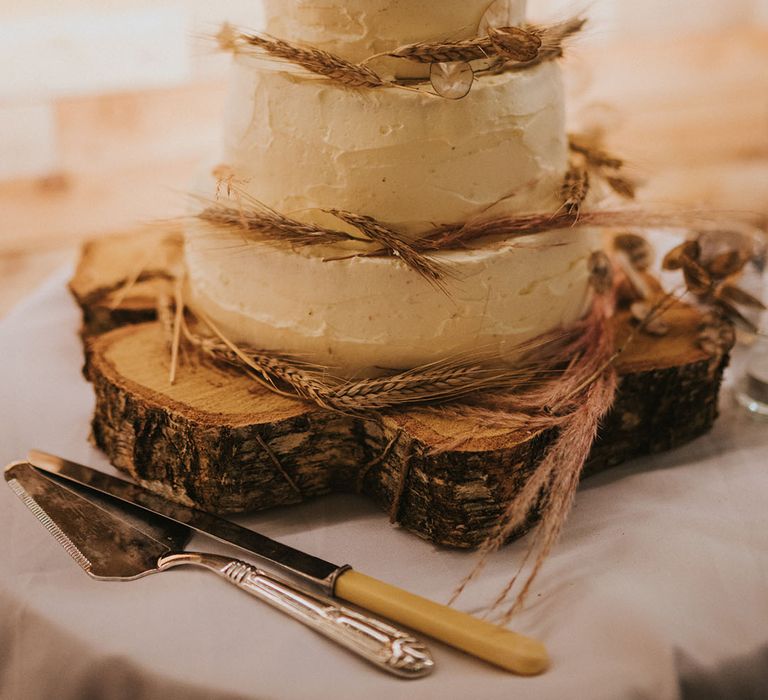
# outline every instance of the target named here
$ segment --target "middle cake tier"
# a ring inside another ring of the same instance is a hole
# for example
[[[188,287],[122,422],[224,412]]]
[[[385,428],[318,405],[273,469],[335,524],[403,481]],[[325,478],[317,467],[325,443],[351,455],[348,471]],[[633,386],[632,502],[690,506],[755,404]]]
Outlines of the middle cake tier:
[[[241,54],[236,57],[226,125],[223,161],[232,168],[239,185],[252,197],[284,214],[306,213],[316,209],[342,209],[376,218],[405,232],[421,232],[437,222],[449,223],[497,213],[547,211],[558,207],[557,197],[568,160],[563,88],[560,66],[550,61],[529,70],[479,78],[466,98],[454,101],[398,88],[346,89],[328,81],[271,69],[266,59]]]

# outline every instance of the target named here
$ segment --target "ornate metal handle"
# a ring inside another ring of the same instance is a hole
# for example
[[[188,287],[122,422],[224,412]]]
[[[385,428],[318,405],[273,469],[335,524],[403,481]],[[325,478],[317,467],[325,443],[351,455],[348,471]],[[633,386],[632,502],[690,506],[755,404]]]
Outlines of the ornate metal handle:
[[[163,556],[159,562],[159,569],[164,570],[178,566],[191,565],[203,567],[216,573],[241,589],[289,615],[385,670],[400,677],[412,679],[423,677],[433,670],[434,662],[426,646],[411,635],[385,622],[342,606],[332,599],[308,594],[299,591],[244,562],[220,556],[198,553],[180,553]]]

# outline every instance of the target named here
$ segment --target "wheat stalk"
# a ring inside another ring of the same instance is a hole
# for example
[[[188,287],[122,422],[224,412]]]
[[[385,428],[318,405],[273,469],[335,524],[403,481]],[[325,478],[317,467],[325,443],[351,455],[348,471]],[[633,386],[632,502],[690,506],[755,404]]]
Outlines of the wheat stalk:
[[[262,35],[239,32],[229,25],[225,24],[217,37],[219,45],[222,49],[240,52],[244,49],[256,49],[272,57],[295,64],[310,72],[324,77],[351,88],[381,88],[390,84],[366,66],[355,64],[327,51],[311,47],[299,46],[280,39],[273,38]]]
[[[578,324],[571,329],[548,334],[520,345],[509,353],[520,358],[514,367],[505,364],[499,355],[485,353],[456,357],[380,377],[349,381],[334,378],[329,369],[301,362],[289,356],[255,349],[234,342],[203,312],[192,310],[182,301],[186,315],[197,319],[197,324],[207,328],[209,333],[202,333],[192,328],[183,314],[180,329],[185,342],[197,350],[199,354],[219,364],[227,365],[245,373],[267,389],[280,395],[310,401],[323,408],[346,414],[362,414],[405,406],[428,405],[448,403],[482,392],[514,392],[530,386],[548,375],[557,375],[571,350],[571,346],[580,332]]]
[[[598,139],[591,139],[583,135],[570,134],[569,139],[569,149],[582,158],[588,170],[607,183],[610,188],[621,197],[630,200],[636,199],[637,183],[632,179],[624,174],[625,160],[610,153],[603,148]]]
[[[499,57],[509,61],[528,62],[536,59],[542,46],[542,40],[537,33],[517,27],[507,27],[492,30],[488,36],[452,42],[418,43],[403,46],[388,54],[393,57],[402,58],[423,63],[435,63],[468,62]]]
[[[517,71],[530,69],[542,63],[559,59],[563,57],[567,40],[574,36],[582,31],[587,22],[586,18],[576,17],[550,26],[526,25],[522,28],[541,39],[541,45],[536,57],[527,62],[523,62],[500,60],[496,65],[492,66],[486,71],[479,71],[478,76],[487,72],[495,74],[511,71]]]
[[[624,160],[606,151],[599,145],[589,143],[587,137],[577,134],[571,134],[569,137],[569,146],[570,150],[583,156],[586,160],[588,164],[600,168],[605,168],[613,170],[619,170],[625,166]]]
[[[423,252],[458,249],[481,239],[492,237],[511,239],[543,233],[548,231],[586,227],[606,228],[610,227],[688,229],[700,226],[712,225],[717,219],[714,213],[701,212],[651,211],[636,208],[632,209],[580,212],[578,217],[566,211],[550,214],[534,214],[519,216],[502,216],[461,224],[452,224],[437,226],[413,243],[414,249]],[[736,219],[738,214],[730,214]]]
[[[488,36],[456,42],[421,43],[405,46],[388,53],[373,56],[358,65],[330,52],[313,47],[302,46],[280,39],[257,34],[242,32],[225,23],[216,38],[221,49],[238,53],[251,51],[296,65],[311,73],[351,88],[366,88],[403,87],[414,84],[429,82],[428,78],[389,82],[366,65],[373,59],[382,55],[392,56],[425,63],[467,62],[483,59],[492,59],[492,66],[478,71],[478,75],[524,69],[562,56],[566,39],[582,30],[586,20],[578,18],[549,26],[508,27],[491,30]]]
[[[258,242],[268,241],[277,242],[285,242],[299,246],[331,245],[336,243],[362,240],[348,233],[312,224],[301,222],[266,208],[239,208],[216,202],[210,204],[195,216],[205,222],[220,226],[236,229],[251,239]]]
[[[248,373],[267,389],[281,395],[310,401],[322,408],[346,414],[361,414],[398,407],[450,402],[482,390],[498,390],[520,382],[521,370],[498,369],[452,361],[380,378],[366,379],[352,382],[332,381],[325,372],[304,369],[289,358],[237,346],[226,338],[210,320],[203,318],[204,322],[215,335],[209,336],[198,334],[186,327],[184,338],[195,348],[213,361],[231,366]]]
[[[499,216],[462,223],[438,225],[412,240],[373,218],[339,210],[327,211],[356,228],[359,235],[314,224],[300,222],[268,208],[243,192],[238,194],[248,202],[248,207],[235,207],[222,202],[204,201],[207,207],[196,215],[200,220],[240,231],[256,242],[282,242],[299,246],[332,245],[343,242],[352,242],[375,247],[374,250],[351,254],[345,257],[370,257],[395,256],[432,283],[439,283],[453,273],[445,264],[429,258],[429,254],[458,250],[485,238],[501,238],[507,240],[557,230],[585,227],[673,228],[686,229],[711,225],[717,221],[716,213],[702,212],[654,211],[634,209],[577,212],[573,206],[558,212]],[[569,185],[568,194],[577,203],[587,185],[578,175]]]
[[[581,209],[589,193],[590,187],[590,178],[588,169],[584,165],[577,163],[572,163],[566,173],[561,189],[562,206],[568,214],[578,219]]]
[[[564,46],[566,41],[581,32],[587,24],[587,19],[583,17],[574,17],[562,22],[547,26],[528,25],[528,29],[540,38],[542,46],[537,59],[539,62],[562,57],[564,52]]]
[[[371,217],[358,215],[340,210],[329,210],[329,212],[341,220],[353,226],[372,241],[381,245],[393,255],[399,258],[410,268],[415,271],[431,283],[445,291],[442,281],[449,273],[447,266],[436,261],[416,249],[406,240],[396,232],[380,223]]]
[[[299,246],[331,245],[343,242],[352,242],[382,246],[385,252],[402,260],[404,264],[432,284],[445,291],[444,278],[451,275],[449,267],[434,260],[422,252],[417,250],[399,233],[372,218],[337,209],[326,211],[354,228],[361,234],[357,236],[350,233],[313,224],[301,222],[272,210],[240,190],[234,190],[237,196],[248,201],[249,207],[234,207],[225,203],[205,201],[208,206],[196,215],[198,219],[208,223],[238,230],[257,242],[281,242]]]
[[[182,333],[185,341],[203,355],[217,363],[231,366],[245,373],[270,391],[289,398],[298,398],[315,401],[317,384],[313,376],[318,370],[310,365],[298,363],[293,359],[277,353],[265,353],[238,346],[229,339],[208,316],[199,311],[193,312],[185,305],[185,311],[200,320],[209,330],[211,334],[201,334],[191,329],[185,319],[182,323]]]

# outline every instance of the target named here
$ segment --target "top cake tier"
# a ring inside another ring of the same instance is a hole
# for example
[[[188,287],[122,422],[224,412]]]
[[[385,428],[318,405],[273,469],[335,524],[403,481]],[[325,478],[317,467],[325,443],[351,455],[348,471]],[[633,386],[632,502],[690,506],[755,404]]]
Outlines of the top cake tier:
[[[279,38],[303,42],[335,53],[351,61],[360,62],[373,55],[395,49],[405,44],[441,40],[462,40],[476,36],[481,22],[493,0],[263,0],[267,21],[266,28],[268,33]],[[509,26],[524,23],[526,0],[509,0],[503,23]]]

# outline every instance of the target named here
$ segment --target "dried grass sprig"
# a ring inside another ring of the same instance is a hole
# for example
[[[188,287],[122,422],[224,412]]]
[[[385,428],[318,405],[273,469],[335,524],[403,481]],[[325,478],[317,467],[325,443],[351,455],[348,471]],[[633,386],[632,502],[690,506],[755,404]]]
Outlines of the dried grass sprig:
[[[481,547],[479,562],[454,592],[454,601],[482,571],[489,556],[529,524],[533,514],[538,512],[540,518],[535,528],[524,563],[535,554],[535,559],[512,604],[503,614],[508,620],[523,604],[544,562],[558,538],[571,507],[582,470],[595,439],[600,421],[610,409],[615,398],[617,382],[614,366],[616,352],[610,318],[613,312],[613,292],[597,295],[591,312],[580,324],[580,331],[562,356],[569,359],[564,374],[518,396],[497,398],[490,406],[479,407],[484,420],[497,416],[494,427],[530,426],[533,430],[558,430],[559,434],[543,459],[527,478],[525,485],[510,504],[494,532]],[[511,595],[521,573],[519,570],[496,600],[493,610],[502,607]],[[534,420],[525,422],[528,415]]]
[[[587,19],[583,17],[574,17],[548,26],[526,25],[523,28],[535,35],[541,40],[541,47],[536,57],[527,63],[505,62],[495,68],[493,72],[501,72],[513,70],[524,70],[548,61],[556,60],[563,57],[567,41],[576,35],[582,32],[587,23]]]
[[[615,399],[617,380],[615,371],[610,369],[587,388],[583,403],[578,410],[564,426],[558,438],[534,474],[547,481],[547,494],[541,506],[541,519],[537,529],[537,537],[535,543],[536,559],[513,603],[504,613],[503,619],[506,623],[524,604],[533,584],[545,562],[559,538],[572,506],[583,468],[596,438],[601,420],[610,409]],[[515,506],[507,524],[499,535],[506,538],[526,521],[517,519],[529,517],[521,514],[522,508]],[[494,609],[500,608],[509,597],[512,589],[508,589],[494,602]],[[509,529],[511,523],[516,523]]]
[[[638,186],[636,182],[627,176],[621,175],[606,175],[605,180],[611,189],[617,194],[624,199],[632,200],[636,199]]]
[[[204,334],[192,329],[184,316],[192,312],[185,304],[182,324],[182,333],[185,341],[214,363],[231,366],[244,372],[258,383],[274,393],[289,398],[299,398],[307,400],[314,400],[315,381],[313,375],[319,373],[320,369],[279,353],[263,353],[239,346],[230,340],[208,316],[199,311],[192,315],[208,329],[209,333]]]
[[[582,155],[590,166],[612,170],[620,170],[625,166],[625,160],[606,151],[599,142],[582,134],[569,134],[569,147],[572,152]]]
[[[174,304],[175,308],[172,323],[171,346],[171,361],[169,373],[169,382],[172,386],[176,383],[181,345],[182,326],[184,309],[183,294],[184,277],[182,276],[176,279],[174,287]]]
[[[250,202],[248,206],[236,207],[220,202],[211,202],[206,200],[206,207],[195,216],[201,221],[236,230],[255,242],[283,242],[298,246],[330,245],[352,241],[367,242],[362,237],[358,238],[347,232],[296,220],[257,203]]]
[[[660,211],[656,212],[636,208],[630,209],[580,212],[578,216],[565,210],[554,214],[534,214],[518,216],[501,216],[458,224],[449,224],[436,227],[414,242],[414,247],[421,252],[460,249],[483,238],[501,238],[510,239],[542,233],[553,230],[572,229],[577,227],[616,227],[682,229],[712,224],[715,220],[714,215],[701,212]]]
[[[626,164],[625,160],[609,152],[603,147],[601,138],[582,134],[569,134],[569,147],[572,153],[578,155],[583,161],[584,166],[594,175],[605,182],[616,194],[625,199],[632,200],[636,198],[638,183],[624,172]]]

